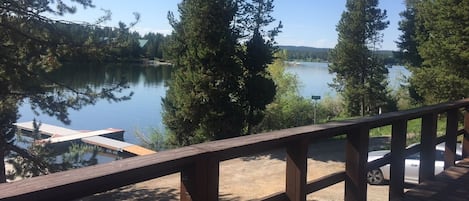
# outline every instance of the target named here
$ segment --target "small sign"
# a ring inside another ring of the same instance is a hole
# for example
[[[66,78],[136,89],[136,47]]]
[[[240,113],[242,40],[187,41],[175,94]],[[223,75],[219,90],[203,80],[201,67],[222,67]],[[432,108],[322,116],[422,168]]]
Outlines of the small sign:
[[[314,100],[318,100],[321,99],[321,96],[314,96],[314,94],[311,98]]]

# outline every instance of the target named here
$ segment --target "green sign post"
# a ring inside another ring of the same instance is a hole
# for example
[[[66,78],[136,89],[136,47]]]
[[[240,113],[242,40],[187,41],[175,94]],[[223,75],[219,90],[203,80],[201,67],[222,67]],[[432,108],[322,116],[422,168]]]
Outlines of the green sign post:
[[[313,119],[314,123],[315,125],[316,123],[316,115],[317,105],[317,101],[321,99],[321,96],[318,96],[314,95],[310,98],[312,98],[313,101],[314,99],[314,121]]]

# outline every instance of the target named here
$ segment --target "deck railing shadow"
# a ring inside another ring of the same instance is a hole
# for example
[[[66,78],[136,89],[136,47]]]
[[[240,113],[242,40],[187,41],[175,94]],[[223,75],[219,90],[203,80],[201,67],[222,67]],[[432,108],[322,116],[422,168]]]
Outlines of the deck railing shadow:
[[[194,145],[165,151],[150,155],[140,156],[104,164],[37,177],[0,185],[0,199],[11,200],[71,200],[84,197],[175,173],[181,173],[180,181],[181,185],[180,194],[180,200],[213,201],[223,199],[219,192],[219,182],[220,162],[236,158],[251,156],[280,148],[285,150],[286,170],[285,190],[260,199],[261,200],[306,200],[306,195],[340,182],[345,181],[344,200],[366,200],[367,192],[366,174],[368,170],[390,163],[391,167],[391,179],[389,183],[389,199],[393,200],[401,198],[404,192],[404,160],[406,155],[421,151],[421,167],[426,167],[420,169],[420,180],[425,181],[434,178],[435,144],[446,141],[445,164],[446,168],[455,164],[456,136],[463,134],[463,157],[469,156],[469,135],[459,128],[458,117],[463,110],[469,107],[469,98],[459,101],[441,104],[409,110],[384,114],[376,116],[317,125],[313,125],[293,128]],[[307,162],[310,144],[344,134],[346,136],[344,142],[345,171],[331,174],[312,181],[307,181]],[[367,158],[369,147],[369,135],[370,129],[392,124],[391,149],[390,156],[368,163]],[[406,150],[407,121],[422,118],[421,145]],[[441,114],[447,117],[446,135],[437,139],[437,118]],[[465,112],[465,127],[469,130],[469,114]]]

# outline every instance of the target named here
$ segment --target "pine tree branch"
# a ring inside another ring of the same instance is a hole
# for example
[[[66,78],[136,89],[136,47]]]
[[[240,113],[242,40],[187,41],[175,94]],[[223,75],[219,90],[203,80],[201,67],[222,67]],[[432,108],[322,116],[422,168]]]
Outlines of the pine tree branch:
[[[27,159],[31,161],[40,168],[37,169],[43,174],[48,174],[47,168],[47,164],[46,164],[42,161],[37,159],[33,154],[26,150],[10,143],[9,142],[6,146],[8,147],[6,148],[17,153],[22,157]]]

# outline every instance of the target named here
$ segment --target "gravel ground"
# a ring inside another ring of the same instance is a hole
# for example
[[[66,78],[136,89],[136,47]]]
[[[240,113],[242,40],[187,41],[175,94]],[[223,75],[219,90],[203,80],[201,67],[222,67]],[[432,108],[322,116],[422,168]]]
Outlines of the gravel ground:
[[[285,161],[285,154],[283,150],[277,150],[271,152],[250,157],[239,158],[225,161],[220,164],[220,200],[228,200],[232,201],[245,200],[255,200],[279,191],[283,191],[284,187],[286,162]],[[96,200],[179,200],[179,174],[176,174],[140,183],[82,199],[87,201]],[[341,140],[330,140],[311,145],[308,160],[308,180],[312,180],[336,172],[344,170],[344,142]],[[322,190],[308,195],[307,199],[313,201],[331,201],[344,199],[344,182],[342,182]],[[388,200],[388,185],[380,186],[368,186],[368,200],[377,201]],[[373,139],[370,143],[375,149],[383,144],[387,143],[389,139],[383,138],[378,139]]]

